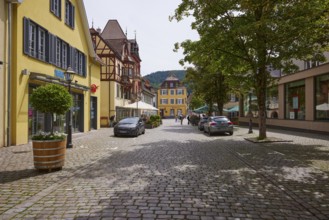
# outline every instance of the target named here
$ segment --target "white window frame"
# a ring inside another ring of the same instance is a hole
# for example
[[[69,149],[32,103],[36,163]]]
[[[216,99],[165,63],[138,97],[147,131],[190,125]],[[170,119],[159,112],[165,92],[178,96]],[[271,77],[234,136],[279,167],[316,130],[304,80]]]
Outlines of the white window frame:
[[[177,89],[176,92],[177,95],[183,95],[183,89]]]
[[[168,95],[168,90],[166,89],[161,89],[161,95]]]
[[[168,104],[168,99],[160,99],[160,104]]]
[[[180,98],[176,99],[177,104],[184,104],[184,100]]]

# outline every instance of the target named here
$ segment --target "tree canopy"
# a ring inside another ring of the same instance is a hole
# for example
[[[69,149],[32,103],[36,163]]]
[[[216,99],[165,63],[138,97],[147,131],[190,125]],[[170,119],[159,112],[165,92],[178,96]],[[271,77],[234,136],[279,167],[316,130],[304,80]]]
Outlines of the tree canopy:
[[[175,46],[183,48],[185,57],[182,62],[198,63],[205,60],[209,60],[213,63],[208,65],[219,70],[233,82],[239,82],[241,86],[248,86],[254,89],[257,98],[259,113],[259,139],[266,139],[266,90],[273,78],[270,74],[270,68],[283,70],[286,74],[297,70],[293,64],[292,59],[309,60],[315,59],[319,61],[324,61],[323,51],[327,49],[329,38],[327,31],[329,26],[328,18],[329,0],[283,0],[279,1],[269,0],[183,0],[174,13],[173,18],[179,21],[187,16],[193,16],[195,20],[192,24],[192,28],[198,31],[201,40],[194,42],[187,40]],[[230,77],[237,74],[238,77]]]

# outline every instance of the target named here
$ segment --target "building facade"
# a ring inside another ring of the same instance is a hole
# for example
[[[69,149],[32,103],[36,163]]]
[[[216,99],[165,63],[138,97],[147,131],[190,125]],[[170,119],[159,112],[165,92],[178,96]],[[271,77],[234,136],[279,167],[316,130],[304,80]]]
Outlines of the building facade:
[[[6,0],[0,0],[0,88],[1,86],[0,93],[0,143],[0,147],[6,146],[6,127],[7,121],[5,115],[6,117],[6,99],[7,101],[6,92],[6,88],[8,88],[6,79],[8,74],[7,73],[7,67],[6,63],[7,63],[6,57],[7,49],[7,32],[8,34],[7,27],[7,23],[8,19],[7,10],[6,10],[8,6]]]
[[[185,86],[181,83],[179,79],[174,76],[170,76],[166,78],[166,79],[161,85],[157,93],[157,108],[158,108],[160,112],[160,116],[165,118],[169,117],[171,118],[180,115],[186,116],[187,114],[187,90]]]
[[[292,129],[319,132],[324,132],[329,133],[329,63],[310,64],[309,62],[305,62],[304,69],[293,74],[283,76],[279,78],[275,86],[268,89],[267,108],[267,120],[266,124],[270,127],[276,127],[286,129]],[[245,117],[240,117],[239,121],[243,124],[248,122],[249,118]],[[256,102],[251,95],[251,105]],[[253,111],[253,116],[257,117],[257,111]],[[253,120],[256,122],[257,118]],[[247,107],[249,104],[245,104]]]
[[[139,48],[136,39],[128,40],[127,36],[122,30],[117,20],[109,20],[102,32],[100,29],[96,30],[92,28],[90,30],[97,54],[102,60],[104,64],[101,69],[100,77],[101,79],[101,92],[102,96],[101,111],[101,122],[104,127],[109,125],[109,120],[111,116],[115,116],[116,120],[132,115],[131,110],[124,107],[140,99],[141,87],[140,66],[141,60],[139,56]]]
[[[141,101],[145,102],[146,103],[155,107],[156,107],[155,97],[156,93],[156,90],[154,89],[148,79],[142,78],[142,86],[141,97]]]
[[[84,6],[83,0],[36,0],[32,1],[24,1],[20,4],[13,5],[12,27],[16,30],[11,38],[14,40],[10,59],[12,63],[10,86],[11,97],[10,102],[11,115],[9,115],[10,125],[10,141],[12,145],[16,145],[28,143],[32,135],[43,130],[47,131],[51,122],[48,115],[34,110],[29,103],[29,95],[33,93],[33,89],[44,84],[53,83],[68,87],[67,81],[64,77],[64,74],[70,66],[75,73],[71,88],[71,92],[74,102],[72,109],[72,126],[73,132],[85,132],[91,129],[98,129],[100,124],[99,118],[100,100],[100,92],[96,87],[100,85],[99,74],[101,65],[94,50],[89,32],[88,23]],[[53,121],[55,130],[62,132],[66,132],[68,123],[68,115],[57,115]],[[91,89],[95,85],[96,89]]]

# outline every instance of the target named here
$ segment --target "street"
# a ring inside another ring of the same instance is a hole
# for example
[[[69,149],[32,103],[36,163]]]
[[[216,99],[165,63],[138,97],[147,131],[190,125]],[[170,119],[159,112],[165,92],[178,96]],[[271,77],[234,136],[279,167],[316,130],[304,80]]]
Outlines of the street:
[[[202,220],[219,219],[329,219],[329,173],[327,169],[329,158],[329,141],[326,135],[311,135],[295,132],[282,131],[284,132],[269,131],[268,136],[281,138],[283,142],[265,143],[254,143],[244,139],[248,137],[257,136],[257,130],[252,134],[248,134],[248,128],[235,127],[233,136],[224,135],[208,136],[196,128],[185,123],[181,125],[173,119],[165,119],[160,127],[146,130],[145,134],[135,138],[113,137],[113,128],[104,128],[84,134],[73,134],[73,149],[68,149],[64,168],[60,171],[47,173],[34,170],[31,144],[0,149],[0,219],[198,219]]]

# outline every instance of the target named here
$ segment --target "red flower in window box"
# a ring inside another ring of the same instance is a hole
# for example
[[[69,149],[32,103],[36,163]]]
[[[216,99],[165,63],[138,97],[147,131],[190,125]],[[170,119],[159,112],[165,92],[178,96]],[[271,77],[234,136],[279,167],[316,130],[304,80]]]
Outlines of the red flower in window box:
[[[92,84],[90,87],[91,92],[94,93],[97,91],[97,88],[100,87],[95,84]]]

